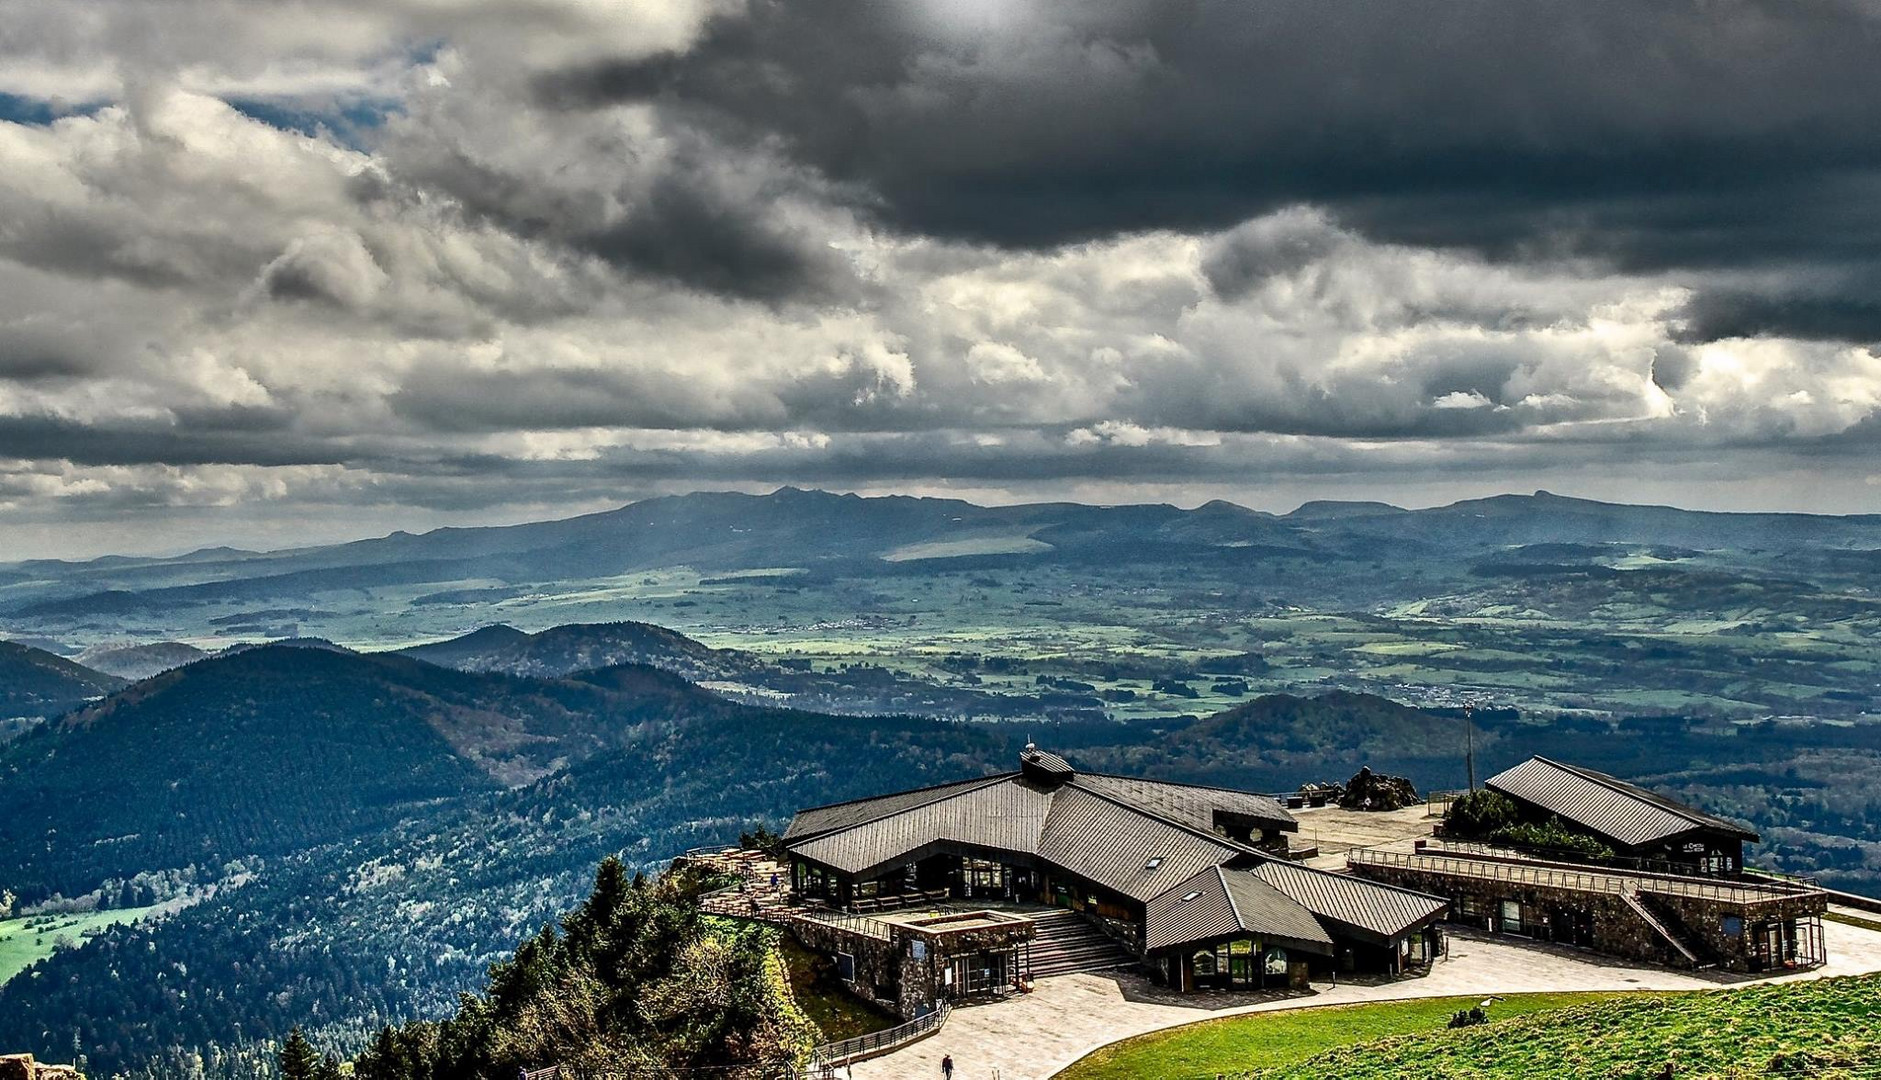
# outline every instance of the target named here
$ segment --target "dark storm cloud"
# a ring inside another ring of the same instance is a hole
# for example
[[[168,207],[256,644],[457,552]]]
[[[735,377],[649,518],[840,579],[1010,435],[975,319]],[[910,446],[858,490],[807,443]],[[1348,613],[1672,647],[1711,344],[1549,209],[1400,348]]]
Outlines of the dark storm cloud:
[[[792,299],[826,300],[838,295],[834,285],[843,272],[825,248],[821,253],[810,238],[778,228],[768,219],[765,207],[718,199],[694,176],[669,173],[658,178],[646,198],[621,222],[578,237],[578,245],[614,265],[715,294],[774,302]]]
[[[1805,339],[1881,343],[1881,265],[1874,274],[1837,277],[1813,286],[1805,280],[1760,290],[1746,287],[1713,286],[1695,295],[1680,313],[1686,323],[1682,339],[1701,342],[1725,338],[1779,335]]]
[[[757,2],[710,25],[702,41],[684,53],[581,66],[542,77],[538,97],[555,108],[580,109],[621,101],[651,102],[725,138],[782,143],[795,158],[872,196],[866,207],[899,230],[1008,245],[1041,246],[1147,228],[1212,229],[1293,203],[1317,203],[1374,239],[1474,250],[1498,258],[1591,254],[1629,271],[1759,265],[1801,256],[1881,263],[1881,201],[1850,202],[1851,190],[1874,190],[1881,163],[1881,27],[1867,2],[1508,3],[1497,0],[1380,3],[1117,0],[1104,4]],[[1881,319],[1840,290],[1809,304],[1769,295],[1748,330],[1853,336],[1871,335]],[[1233,289],[1251,269],[1225,261],[1209,267],[1217,286]],[[1700,317],[1695,333],[1739,329]]]
[[[816,197],[819,182],[798,170],[719,144],[679,123],[661,132],[662,152],[656,153],[605,123],[561,132],[566,159],[517,157],[506,146],[492,145],[478,118],[447,113],[399,119],[379,149],[413,190],[399,194],[378,181],[355,185],[354,195],[366,204],[397,198],[416,200],[424,193],[447,194],[470,218],[514,235],[598,258],[619,271],[713,295],[773,304],[789,301],[829,302],[846,298],[854,289],[853,273],[822,238],[795,224],[779,208],[792,197]]]
[[[64,418],[40,415],[0,416],[0,457],[30,460],[62,460],[83,466],[162,464],[181,466],[204,465],[240,465],[277,466],[340,463],[347,456],[336,447],[318,441],[288,437],[281,430],[283,418],[249,410],[189,412],[173,423],[132,426],[128,424],[94,425]]]

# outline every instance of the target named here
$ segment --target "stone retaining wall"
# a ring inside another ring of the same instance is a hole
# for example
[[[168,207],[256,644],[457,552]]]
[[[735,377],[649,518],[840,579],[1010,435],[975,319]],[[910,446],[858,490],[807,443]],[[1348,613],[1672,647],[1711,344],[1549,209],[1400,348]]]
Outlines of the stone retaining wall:
[[[72,1065],[53,1065],[36,1063],[32,1054],[15,1054],[11,1055],[0,1055],[0,1080],[84,1080]]]
[[[1354,863],[1354,870],[1367,878],[1449,898],[1452,921],[1477,922],[1467,911],[1479,910],[1498,920],[1501,901],[1519,901],[1525,929],[1547,925],[1546,941],[1562,939],[1564,930],[1549,920],[1554,913],[1576,912],[1591,916],[1592,937],[1582,944],[1602,953],[1635,961],[1682,965],[1685,959],[1619,893],[1533,885],[1510,881],[1473,878],[1375,863]],[[1820,894],[1804,894],[1748,905],[1722,900],[1649,893],[1643,899],[1647,908],[1707,961],[1727,970],[1749,972],[1752,960],[1750,927],[1758,922],[1811,919],[1824,908]],[[1737,935],[1726,933],[1726,917],[1741,919]]]

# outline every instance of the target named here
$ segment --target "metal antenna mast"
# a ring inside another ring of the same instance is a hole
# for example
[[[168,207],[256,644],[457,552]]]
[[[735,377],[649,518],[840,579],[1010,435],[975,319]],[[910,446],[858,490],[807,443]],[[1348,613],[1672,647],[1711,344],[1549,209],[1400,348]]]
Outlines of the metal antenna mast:
[[[1476,788],[1473,745],[1474,731],[1473,715],[1474,703],[1466,701],[1464,705],[1464,716],[1466,732],[1466,768],[1469,790],[1473,792]]]

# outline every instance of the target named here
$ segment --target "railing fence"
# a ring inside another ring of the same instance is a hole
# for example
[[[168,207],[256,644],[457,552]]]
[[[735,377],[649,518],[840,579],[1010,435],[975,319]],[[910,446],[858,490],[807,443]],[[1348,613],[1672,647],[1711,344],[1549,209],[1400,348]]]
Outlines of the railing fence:
[[[1520,862],[1512,858],[1482,857],[1471,854],[1412,853],[1360,848],[1347,852],[1350,864],[1391,866],[1403,869],[1570,890],[1621,893],[1634,890],[1650,894],[1671,895],[1749,905],[1778,901],[1806,894],[1809,890],[1778,884],[1748,886],[1595,868],[1584,871],[1555,866]]]

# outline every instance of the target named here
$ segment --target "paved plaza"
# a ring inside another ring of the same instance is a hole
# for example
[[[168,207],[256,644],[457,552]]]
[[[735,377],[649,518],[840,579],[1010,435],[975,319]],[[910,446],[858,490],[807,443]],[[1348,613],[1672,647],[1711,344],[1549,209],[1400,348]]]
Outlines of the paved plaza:
[[[1796,980],[1881,971],[1881,933],[1828,921],[1824,926],[1830,961],[1823,968],[1767,979],[1634,965],[1582,951],[1461,931],[1450,933],[1450,950],[1425,977],[1373,985],[1316,983],[1309,994],[1285,997],[1221,994],[1175,995],[1135,975],[1077,974],[1042,980],[1031,996],[957,1009],[939,1034],[883,1057],[853,1065],[855,1080],[938,1079],[942,1055],[954,1058],[956,1080],[1044,1080],[1095,1049],[1127,1037],[1210,1018],[1315,1005],[1444,996],[1563,991],[1712,989],[1764,981]]]

